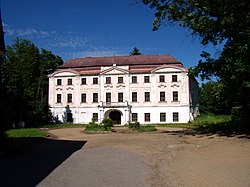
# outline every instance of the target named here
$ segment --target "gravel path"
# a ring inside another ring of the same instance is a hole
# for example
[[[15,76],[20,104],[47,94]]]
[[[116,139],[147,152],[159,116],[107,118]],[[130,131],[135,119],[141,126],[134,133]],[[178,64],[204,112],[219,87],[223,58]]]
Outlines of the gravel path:
[[[202,186],[207,187],[229,187],[239,186],[246,187],[250,186],[250,141],[249,136],[239,135],[227,136],[223,136],[216,134],[206,134],[200,135],[183,133],[181,129],[159,128],[159,131],[150,133],[127,133],[125,128],[120,128],[116,133],[98,134],[85,134],[81,128],[66,128],[64,129],[58,129],[46,130],[50,137],[47,141],[35,146],[20,156],[0,159],[0,176],[1,186],[17,186],[64,187],[79,186],[96,187],[115,186],[119,187],[128,186],[134,186],[171,187],[175,186],[198,187]]]

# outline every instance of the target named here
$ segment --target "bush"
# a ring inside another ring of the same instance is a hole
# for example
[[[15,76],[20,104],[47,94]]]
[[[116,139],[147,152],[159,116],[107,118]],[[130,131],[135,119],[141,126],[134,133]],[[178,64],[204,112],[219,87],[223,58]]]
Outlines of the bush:
[[[106,131],[111,129],[112,126],[113,128],[113,122],[110,118],[106,118],[102,120],[101,124],[103,124],[104,128]]]
[[[155,126],[150,125],[142,126],[141,126],[139,122],[133,122],[135,123],[130,123],[128,127],[134,131],[141,132],[145,132],[156,131],[156,130]]]
[[[131,129],[136,130],[140,128],[140,123],[139,122],[135,122],[133,123],[129,123],[129,126],[127,126]]]

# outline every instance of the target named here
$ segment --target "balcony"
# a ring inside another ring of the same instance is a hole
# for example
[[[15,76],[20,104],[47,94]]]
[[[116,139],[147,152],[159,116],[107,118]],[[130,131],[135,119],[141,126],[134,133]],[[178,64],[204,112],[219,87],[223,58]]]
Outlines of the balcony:
[[[122,107],[128,107],[129,106],[127,101],[123,102],[101,102],[99,103],[99,107],[107,108]]]

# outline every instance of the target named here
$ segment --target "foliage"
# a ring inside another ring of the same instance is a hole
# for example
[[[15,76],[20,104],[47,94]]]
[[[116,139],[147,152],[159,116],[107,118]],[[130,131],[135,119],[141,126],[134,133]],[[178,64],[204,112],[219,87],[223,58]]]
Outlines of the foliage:
[[[191,122],[192,125],[200,127],[205,127],[210,125],[226,123],[231,122],[231,115],[216,115],[209,113],[211,114],[207,113],[209,114],[204,114],[195,119],[193,122]]]
[[[110,118],[106,118],[104,119],[103,119],[101,123],[104,127],[104,128],[106,131],[111,129],[112,126],[113,128],[113,122]]]
[[[67,124],[64,123],[60,124],[49,124],[37,126],[40,128],[69,128],[80,127],[84,127],[87,125],[83,124],[72,124],[74,123]]]
[[[5,109],[12,112],[8,112],[11,123],[23,121],[29,126],[45,123],[51,122],[48,103],[48,79],[47,75],[53,72],[57,66],[63,63],[62,59],[59,57],[54,55],[49,51],[42,49],[40,53],[39,50],[30,40],[20,39],[16,38],[13,44],[9,46],[7,46],[5,58],[3,62],[2,68],[3,82],[3,86],[6,92],[6,102],[9,106]]]
[[[131,129],[135,129],[136,130],[140,128],[140,123],[136,121],[137,122],[131,123],[130,122],[128,127]]]
[[[17,138],[32,137],[45,137],[46,133],[39,130],[40,129],[34,128],[23,128],[21,129],[11,129],[6,132],[6,133],[9,139],[10,138]]]
[[[130,56],[137,55],[141,55],[141,54],[140,50],[136,47],[134,47],[132,52],[130,52]]]
[[[217,82],[209,81],[211,82],[203,83],[201,86],[199,90],[199,109],[201,113],[212,113],[217,115],[226,114],[230,114],[230,108],[231,108],[228,103],[227,98],[224,96],[226,95],[224,85],[220,82],[219,81]]]
[[[249,7],[249,2],[246,0],[241,0],[237,1],[233,0],[220,0],[214,1],[202,0],[175,0],[171,1],[165,0],[143,0],[144,4],[148,5],[155,10],[155,19],[153,23],[153,30],[157,30],[166,19],[170,23],[177,23],[182,27],[190,29],[193,36],[199,36],[201,40],[201,44],[205,45],[209,43],[216,45],[220,44],[224,46],[217,58],[212,58],[211,54],[203,51],[201,55],[202,59],[194,69],[194,74],[201,77],[203,79],[208,79],[214,76],[219,77],[220,81],[224,86],[228,104],[228,106],[233,105],[242,107],[245,112],[238,114],[241,115],[241,119],[245,118],[249,119],[249,115],[244,115],[250,112],[250,76],[249,53],[249,43],[250,33],[249,20],[250,16]]]
[[[95,122],[95,119],[92,119],[91,123],[90,121],[88,125],[86,125],[85,132],[91,132],[93,131],[98,132],[109,131],[111,130],[110,126],[111,128],[110,124],[111,125],[110,121],[106,120],[104,120],[103,119],[102,124],[103,122],[104,121],[106,125],[100,125]],[[113,122],[112,123],[113,125]]]
[[[146,132],[154,131],[158,130],[154,127],[156,126],[149,125],[141,126],[139,122],[135,122],[133,123],[129,123],[129,124],[128,128],[132,129],[133,131],[142,132]]]
[[[16,154],[25,150],[30,146],[45,140],[46,133],[39,130],[40,129],[34,128],[24,128],[22,129],[13,129],[6,131],[6,133],[8,137],[4,143],[3,151],[5,155],[12,154]]]

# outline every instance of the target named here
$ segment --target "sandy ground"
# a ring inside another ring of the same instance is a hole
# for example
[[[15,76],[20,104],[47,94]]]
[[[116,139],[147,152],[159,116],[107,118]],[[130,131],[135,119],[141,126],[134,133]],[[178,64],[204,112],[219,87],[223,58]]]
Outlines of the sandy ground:
[[[143,158],[148,169],[147,174],[147,183],[151,186],[200,186],[209,186],[213,187],[218,186],[222,187],[239,186],[245,187],[250,186],[250,139],[244,137],[236,136],[231,137],[215,135],[192,135],[181,132],[184,129],[172,128],[167,128],[161,127],[157,132],[145,133],[127,133],[125,128],[118,128],[117,132],[100,134],[85,134],[81,128],[73,128],[48,130],[47,133],[50,134],[50,138],[64,140],[86,140],[87,142],[83,149],[99,149],[105,147],[107,148],[125,151],[135,154]]]

